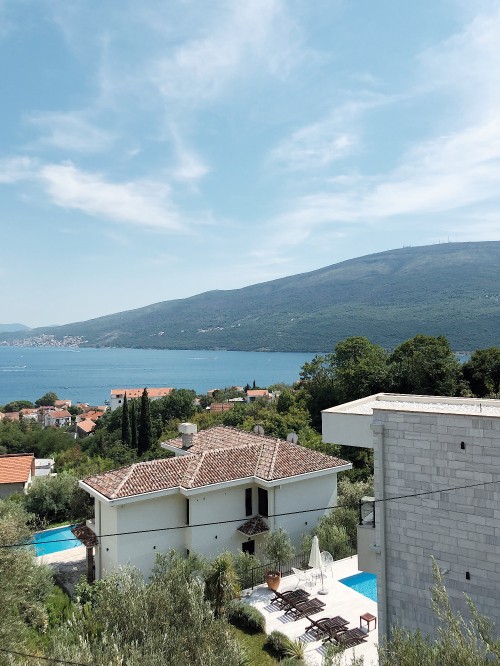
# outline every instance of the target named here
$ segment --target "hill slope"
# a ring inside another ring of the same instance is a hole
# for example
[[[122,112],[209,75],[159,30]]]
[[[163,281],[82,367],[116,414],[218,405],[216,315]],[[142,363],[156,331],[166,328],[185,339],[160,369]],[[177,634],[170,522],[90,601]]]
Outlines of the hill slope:
[[[111,346],[186,349],[222,348],[236,350],[309,351],[329,351],[337,341],[352,335],[365,335],[375,342],[390,348],[418,333],[448,336],[453,348],[467,350],[500,344],[500,242],[456,243],[393,250],[346,261],[311,272],[234,290],[208,292],[185,299],[164,302],[83,322],[29,331],[29,335],[52,333],[59,338],[65,335],[82,335],[88,341],[86,346]]]
[[[25,331],[29,330],[29,327],[23,324],[17,323],[11,323],[9,324],[0,324],[0,333],[9,332]]]

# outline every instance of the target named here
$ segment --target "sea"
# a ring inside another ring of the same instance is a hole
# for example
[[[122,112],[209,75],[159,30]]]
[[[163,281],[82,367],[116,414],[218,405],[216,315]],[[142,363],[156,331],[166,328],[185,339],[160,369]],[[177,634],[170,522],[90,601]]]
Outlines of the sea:
[[[0,405],[19,399],[34,401],[49,391],[55,392],[60,399],[70,399],[73,403],[86,402],[92,405],[100,405],[109,399],[111,389],[121,388],[162,387],[186,388],[193,389],[199,394],[204,393],[211,389],[250,384],[255,380],[256,385],[265,387],[277,383],[290,384],[298,380],[302,365],[314,357],[314,353],[283,353],[182,350],[116,349],[36,347],[0,347]]]

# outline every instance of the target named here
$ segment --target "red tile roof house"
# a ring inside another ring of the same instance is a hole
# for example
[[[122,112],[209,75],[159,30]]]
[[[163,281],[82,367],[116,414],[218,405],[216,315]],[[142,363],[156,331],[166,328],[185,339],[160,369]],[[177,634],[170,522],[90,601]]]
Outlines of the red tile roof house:
[[[138,567],[145,577],[149,577],[157,553],[174,549],[184,554],[194,552],[212,557],[225,550],[253,552],[261,557],[264,533],[280,526],[287,530],[297,548],[303,533],[309,531],[337,500],[337,473],[352,468],[349,462],[281,440],[220,426],[197,433],[194,424],[180,424],[181,437],[164,443],[163,447],[174,452],[176,457],[137,463],[127,467],[93,476],[80,481],[80,486],[95,498],[95,533],[101,537],[95,556],[96,577],[100,578],[117,567],[129,563]]]
[[[125,394],[127,395],[127,400],[136,399],[140,399],[143,393],[144,388],[129,388],[125,389],[115,389],[111,390],[110,399],[110,406],[111,412],[122,405]],[[150,400],[156,400],[169,395],[173,390],[173,388],[147,388],[148,396]]]
[[[34,454],[28,453],[24,454],[8,454],[0,455],[0,498],[7,497],[17,492],[26,492],[30,486],[35,475],[35,459]]]
[[[269,399],[272,397],[267,389],[249,389],[246,393],[246,402],[252,402],[260,398]]]
[[[45,413],[44,418],[44,423],[45,427],[63,427],[71,425],[71,414],[66,410],[52,410]]]

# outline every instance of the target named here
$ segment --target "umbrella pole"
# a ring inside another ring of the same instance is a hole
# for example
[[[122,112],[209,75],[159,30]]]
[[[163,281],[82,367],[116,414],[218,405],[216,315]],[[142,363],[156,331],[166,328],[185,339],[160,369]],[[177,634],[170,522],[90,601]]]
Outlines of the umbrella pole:
[[[322,589],[318,590],[318,594],[324,595],[328,594],[328,590],[324,587],[324,582],[322,569],[320,566],[321,582],[321,588]]]

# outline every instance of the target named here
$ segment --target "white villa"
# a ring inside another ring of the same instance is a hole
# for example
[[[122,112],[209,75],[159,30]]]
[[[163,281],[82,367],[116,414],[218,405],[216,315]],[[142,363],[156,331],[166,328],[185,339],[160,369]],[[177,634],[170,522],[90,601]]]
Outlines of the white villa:
[[[127,400],[136,399],[140,399],[145,388],[126,388],[124,389],[112,389],[110,393],[110,410],[112,411],[122,406],[125,395],[127,396]],[[157,400],[163,397],[170,395],[174,388],[147,388],[148,396],[150,400]]]
[[[220,426],[197,433],[194,424],[181,424],[181,437],[162,444],[175,453],[175,457],[138,463],[81,480],[79,485],[95,498],[95,520],[87,524],[99,537],[99,545],[95,547],[95,573],[97,579],[119,566],[129,563],[138,567],[145,577],[149,577],[157,553],[174,549],[183,553],[194,552],[213,557],[224,550],[241,551],[260,554],[264,533],[282,526],[298,547],[303,533],[309,531],[337,500],[337,473],[351,468],[351,463],[281,440]]]
[[[358,567],[378,575],[379,636],[385,635],[396,624],[412,630],[417,628],[432,635],[436,628],[436,620],[431,610],[429,591],[433,584],[431,563],[434,556],[440,569],[453,606],[467,615],[464,593],[470,596],[480,612],[494,621],[498,636],[500,625],[500,400],[383,394],[378,394],[323,411],[323,441],[374,449],[375,499],[366,498],[358,533]]]

